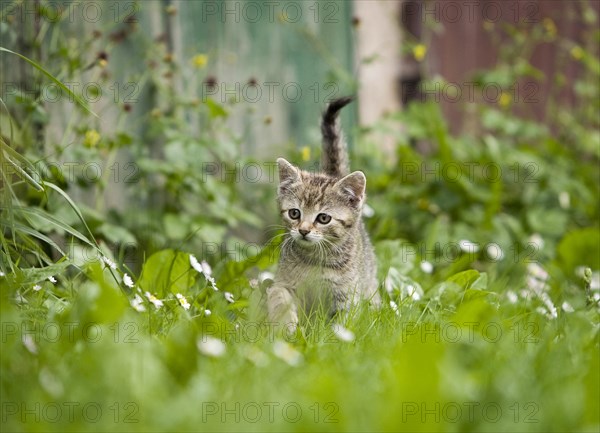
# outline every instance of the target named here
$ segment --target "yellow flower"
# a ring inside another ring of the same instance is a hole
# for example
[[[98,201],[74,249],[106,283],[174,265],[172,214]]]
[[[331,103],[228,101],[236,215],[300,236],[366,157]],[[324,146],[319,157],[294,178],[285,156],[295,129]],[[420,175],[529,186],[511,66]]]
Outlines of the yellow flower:
[[[555,36],[557,32],[557,28],[553,20],[549,18],[544,18],[542,22],[545,29],[549,36]]]
[[[573,58],[577,60],[581,60],[583,57],[585,53],[583,49],[579,46],[574,46],[570,51],[570,53]]]
[[[192,62],[193,66],[200,69],[201,68],[205,67],[208,62],[208,56],[204,54],[197,54],[192,58]]]
[[[413,49],[413,55],[415,59],[419,62],[423,60],[427,52],[427,48],[425,45],[421,44],[417,44]]]
[[[301,156],[303,161],[309,161],[311,156],[311,151],[310,147],[306,146],[303,146],[301,150]]]
[[[99,141],[100,139],[100,134],[94,129],[86,131],[84,141],[84,145],[88,147],[95,147]]]
[[[512,99],[510,94],[506,92],[502,92],[498,101],[498,102],[500,106],[505,108],[509,106],[511,103],[511,99]]]

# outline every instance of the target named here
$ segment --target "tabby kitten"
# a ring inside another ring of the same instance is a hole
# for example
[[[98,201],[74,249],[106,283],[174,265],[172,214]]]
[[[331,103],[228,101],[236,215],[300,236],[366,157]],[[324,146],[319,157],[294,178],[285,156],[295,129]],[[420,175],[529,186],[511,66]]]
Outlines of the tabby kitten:
[[[366,177],[360,170],[348,174],[348,157],[338,118],[339,110],[352,101],[353,97],[344,97],[331,102],[322,117],[321,129],[323,137],[323,146],[321,166],[324,173],[312,173],[301,170],[282,158],[277,159],[279,173],[278,202],[283,221],[287,231],[281,250],[279,265],[273,284],[267,291],[267,299],[269,319],[287,326],[288,330],[295,330],[299,320],[299,310],[310,316],[318,306],[331,316],[337,312],[347,310],[361,299],[369,299],[373,305],[379,305],[380,300],[377,287],[375,255],[361,217],[365,197]]]

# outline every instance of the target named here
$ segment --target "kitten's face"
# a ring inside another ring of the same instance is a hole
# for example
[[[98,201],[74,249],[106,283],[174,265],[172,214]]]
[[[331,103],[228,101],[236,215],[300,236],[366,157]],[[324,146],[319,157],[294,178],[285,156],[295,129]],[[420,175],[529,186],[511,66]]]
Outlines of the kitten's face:
[[[280,182],[278,193],[278,199],[283,221],[294,241],[299,245],[306,248],[311,248],[319,244],[331,245],[343,241],[360,218],[365,192],[366,179],[362,172],[355,172],[339,180],[325,175],[305,172],[298,169],[285,160],[278,159]]]

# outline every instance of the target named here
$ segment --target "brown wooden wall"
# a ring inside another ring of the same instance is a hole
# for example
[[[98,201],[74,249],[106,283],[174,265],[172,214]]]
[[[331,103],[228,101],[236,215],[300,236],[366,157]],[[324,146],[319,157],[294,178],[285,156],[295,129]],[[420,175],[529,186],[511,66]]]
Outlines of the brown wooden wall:
[[[573,91],[570,85],[581,71],[577,61],[568,54],[573,42],[598,56],[598,43],[589,36],[590,29],[598,28],[598,15],[600,11],[600,1],[568,0],[506,1],[490,0],[458,1],[448,0],[408,0],[403,2],[401,22],[408,35],[427,46],[427,57],[421,65],[413,58],[407,55],[404,61],[402,80],[402,100],[436,97],[429,88],[426,94],[418,91],[418,83],[422,78],[440,75],[449,82],[458,85],[464,93],[468,93],[468,86],[477,71],[494,67],[499,60],[499,53],[508,46],[510,37],[506,33],[507,26],[515,26],[518,38],[529,38],[535,28],[542,29],[554,37],[536,47],[530,52],[517,53],[513,59],[515,65],[521,57],[530,56],[532,65],[543,73],[542,79],[528,78],[517,83],[518,95],[513,94],[514,110],[523,116],[549,122],[545,116],[548,96],[555,88],[554,78],[557,73],[564,73],[567,84],[560,92],[560,104],[574,105]],[[442,94],[437,96],[454,133],[468,128],[467,111],[467,94],[455,101]],[[584,10],[586,6],[596,11],[596,24],[584,23]],[[483,99],[492,103],[495,97],[491,88],[488,97]],[[475,97],[482,97],[481,92],[474,92]]]

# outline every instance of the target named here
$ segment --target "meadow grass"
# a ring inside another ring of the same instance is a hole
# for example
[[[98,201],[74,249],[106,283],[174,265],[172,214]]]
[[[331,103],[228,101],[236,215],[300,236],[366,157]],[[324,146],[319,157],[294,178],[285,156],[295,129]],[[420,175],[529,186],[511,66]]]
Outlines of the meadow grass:
[[[130,304],[132,298],[115,279],[109,267],[92,261],[86,269],[94,278],[77,288],[68,286],[74,281],[59,277],[57,283],[43,282],[39,290],[21,291],[17,303],[6,275],[2,295],[2,431],[501,431],[597,431],[599,394],[598,305],[586,305],[584,288],[569,299],[574,311],[558,309],[555,319],[539,308],[544,302],[535,296],[510,299],[474,270],[426,290],[421,300],[389,293],[396,306],[375,310],[362,306],[333,321],[315,316],[293,336],[282,333],[261,317],[262,287],[244,289],[251,295],[228,302],[220,291],[198,281],[196,294],[186,293],[192,305],[187,310],[170,294],[160,309],[144,299],[145,311],[136,311]]]

